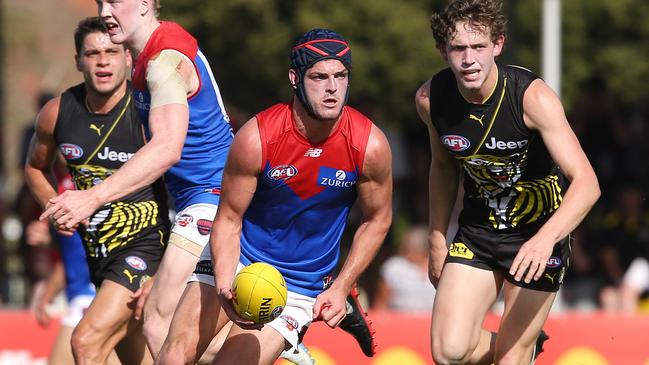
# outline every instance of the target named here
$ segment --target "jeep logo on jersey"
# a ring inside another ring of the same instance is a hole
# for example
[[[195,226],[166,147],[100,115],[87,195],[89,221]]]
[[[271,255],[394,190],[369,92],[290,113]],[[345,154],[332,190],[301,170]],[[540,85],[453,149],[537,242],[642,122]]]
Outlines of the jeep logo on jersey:
[[[271,169],[266,175],[272,180],[286,180],[298,174],[297,168],[291,165],[280,165]]]
[[[447,148],[453,151],[458,152],[466,150],[470,147],[470,143],[468,139],[462,136],[456,135],[445,135],[441,137],[441,139],[443,144],[447,146]]]
[[[490,141],[484,145],[489,149],[496,149],[500,150],[513,149],[519,149],[523,148],[528,144],[528,140],[510,141],[504,142],[506,141],[497,141],[495,137],[491,137]]]
[[[140,271],[143,271],[147,269],[147,265],[145,261],[139,257],[137,256],[129,256],[125,258],[126,263],[133,268]]]
[[[71,160],[77,159],[83,156],[83,152],[82,148],[76,145],[68,143],[66,143],[64,144],[59,145],[59,148],[62,154],[66,159]]]
[[[104,160],[124,162],[128,161],[134,154],[134,153],[119,152],[110,150],[109,147],[105,147],[102,152],[98,153],[97,156],[99,159]]]
[[[553,256],[549,258],[546,264],[546,267],[550,268],[554,268],[559,267],[562,263],[562,262],[561,258],[554,256]]]
[[[318,178],[318,185],[328,187],[349,188],[353,187],[356,183],[357,179],[357,174],[354,172],[347,172],[343,170],[326,167],[320,167]]]

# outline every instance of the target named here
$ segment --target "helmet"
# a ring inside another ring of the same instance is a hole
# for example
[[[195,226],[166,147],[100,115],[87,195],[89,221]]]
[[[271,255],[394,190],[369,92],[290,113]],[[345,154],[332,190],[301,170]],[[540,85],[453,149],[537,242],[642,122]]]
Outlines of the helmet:
[[[307,99],[303,81],[306,71],[316,63],[323,60],[330,59],[334,59],[338,60],[349,70],[351,70],[352,64],[351,50],[347,42],[340,34],[328,29],[312,29],[303,35],[296,43],[293,47],[291,53],[291,68],[298,74],[298,78],[295,88],[295,93],[298,99],[310,115],[314,116],[313,110]],[[345,97],[344,103],[347,103],[349,92],[348,87]]]

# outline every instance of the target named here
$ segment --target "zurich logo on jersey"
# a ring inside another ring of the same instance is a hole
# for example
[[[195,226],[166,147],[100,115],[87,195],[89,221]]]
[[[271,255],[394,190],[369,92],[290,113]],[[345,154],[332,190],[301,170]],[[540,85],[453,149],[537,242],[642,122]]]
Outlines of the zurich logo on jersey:
[[[458,135],[445,135],[441,137],[442,143],[449,149],[456,152],[464,151],[470,147],[470,141],[466,138],[462,136]]]
[[[83,153],[83,152],[82,148],[74,144],[69,143],[65,143],[58,146],[63,156],[68,160],[73,160],[82,157]]]
[[[273,168],[267,172],[267,176],[272,180],[286,180],[298,174],[298,169],[292,165],[280,165]]]
[[[318,176],[318,185],[327,187],[344,188],[351,188],[356,184],[357,180],[357,172],[348,172],[343,170],[326,167],[324,166],[320,168]]]

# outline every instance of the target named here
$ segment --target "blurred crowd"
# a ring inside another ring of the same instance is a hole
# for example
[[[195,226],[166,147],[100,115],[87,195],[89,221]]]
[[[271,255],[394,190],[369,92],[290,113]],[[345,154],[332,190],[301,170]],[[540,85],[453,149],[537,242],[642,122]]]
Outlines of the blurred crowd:
[[[598,176],[603,196],[581,226],[573,233],[571,262],[556,304],[557,310],[600,310],[630,312],[649,311],[649,303],[646,299],[649,292],[649,208],[646,202],[649,175],[649,99],[634,106],[621,106],[609,91],[604,78],[592,77],[582,84],[580,97],[567,112],[571,123]],[[390,142],[394,159],[394,223],[384,246],[359,283],[369,307],[373,309],[430,313],[435,293],[427,274],[428,168],[430,157],[427,131],[422,123],[411,121],[389,125],[375,120],[384,130]],[[0,201],[0,307],[25,307],[34,302],[58,259],[56,246],[47,223],[36,221],[41,209],[23,184],[12,201]],[[21,157],[26,155],[28,143],[33,133],[32,121],[28,121],[23,135]],[[348,231],[353,232],[360,217],[352,211]],[[52,95],[43,92],[35,106],[39,109]],[[346,237],[342,248],[349,247],[352,238]],[[371,116],[371,111],[358,106],[362,111]],[[4,181],[0,178],[0,191]],[[23,157],[20,166],[22,174]]]

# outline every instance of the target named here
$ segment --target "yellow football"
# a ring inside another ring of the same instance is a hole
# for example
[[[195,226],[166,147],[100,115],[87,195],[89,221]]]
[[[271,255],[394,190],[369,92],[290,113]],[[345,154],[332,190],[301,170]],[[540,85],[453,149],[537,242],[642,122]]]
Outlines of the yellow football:
[[[258,324],[264,324],[270,322],[279,316],[282,312],[286,304],[287,298],[287,287],[284,279],[281,273],[273,266],[269,264],[261,262],[257,262],[244,267],[235,277],[232,288],[234,295],[234,306],[239,315]]]

